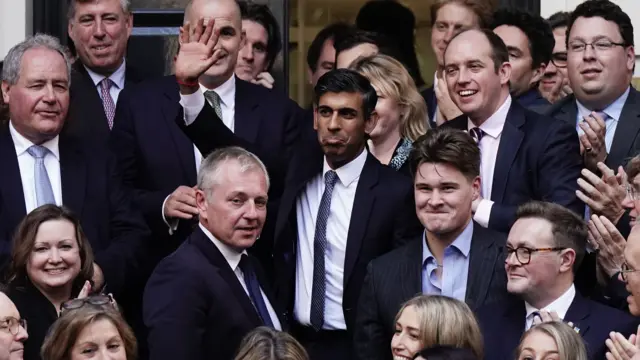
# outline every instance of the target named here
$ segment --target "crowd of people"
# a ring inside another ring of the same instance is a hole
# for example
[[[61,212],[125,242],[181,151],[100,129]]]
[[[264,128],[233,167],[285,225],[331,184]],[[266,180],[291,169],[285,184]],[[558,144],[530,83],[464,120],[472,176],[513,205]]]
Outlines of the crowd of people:
[[[431,6],[431,43],[438,64],[431,87],[423,80],[414,48],[415,16],[400,3],[371,1],[362,8],[354,24],[336,23],[321,30],[308,48],[307,64],[314,95],[312,104],[298,104],[274,89],[274,78],[269,74],[282,48],[279,25],[267,6],[241,0],[191,0],[186,7],[171,76],[153,77],[126,61],[126,48],[134,21],[128,0],[70,0],[68,18],[70,50],[49,34],[32,35],[10,49],[2,65],[2,122],[0,130],[0,261],[3,277],[0,292],[0,360],[137,360],[281,360],[402,359],[511,360],[640,360],[640,176],[640,95],[631,85],[635,67],[634,34],[630,16],[611,0],[586,0],[569,13],[556,13],[548,19],[524,11],[496,9],[487,0],[438,0]]]

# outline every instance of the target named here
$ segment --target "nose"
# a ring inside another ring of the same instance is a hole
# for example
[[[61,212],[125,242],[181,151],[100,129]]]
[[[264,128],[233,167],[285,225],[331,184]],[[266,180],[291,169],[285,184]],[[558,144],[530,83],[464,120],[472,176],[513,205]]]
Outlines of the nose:
[[[27,340],[28,339],[28,335],[27,331],[24,327],[20,325],[18,331],[18,332],[15,336],[15,341],[23,342]]]
[[[586,46],[583,52],[583,59],[586,60],[591,60],[596,58],[596,53],[594,48],[593,45],[586,45]]]
[[[245,218],[251,220],[255,220],[258,218],[258,214],[259,210],[258,211],[258,206],[255,202],[251,201],[246,202],[248,203],[246,211],[244,215]]]
[[[520,263],[517,258],[515,251],[511,253],[507,252],[506,248],[503,250],[506,252],[505,265],[509,267],[520,265]]]
[[[458,72],[458,76],[457,81],[458,85],[465,85],[469,83],[470,82],[470,78],[469,73],[466,69],[460,69]]]
[[[247,43],[245,43],[241,48],[240,53],[241,57],[246,61],[253,61],[254,58],[253,53],[252,47]]]
[[[52,84],[49,84],[43,88],[45,92],[42,98],[43,101],[50,104],[56,102],[55,92]]]
[[[448,45],[451,40],[455,35],[457,31],[456,31],[454,27],[450,27],[445,34],[444,40],[445,44],[447,44]]]
[[[57,263],[61,261],[61,258],[58,249],[54,248],[52,248],[49,252],[49,262],[53,263]]]
[[[556,71],[557,73],[557,68],[553,62],[554,61],[549,61],[549,62],[545,69],[544,75],[551,76],[555,75]]]
[[[428,200],[428,204],[432,205],[431,206],[435,207],[443,203],[443,199],[441,195],[438,190],[435,190],[431,192],[431,195]]]
[[[104,24],[103,22],[99,17],[95,19],[93,31],[93,36],[99,38],[105,37],[105,33]]]
[[[332,114],[331,118],[328,123],[328,129],[332,131],[336,131],[340,130],[341,126],[340,125],[339,116],[337,111],[336,111]]]
[[[626,210],[634,209],[634,202],[630,195],[626,195],[621,204],[623,208],[628,209]]]

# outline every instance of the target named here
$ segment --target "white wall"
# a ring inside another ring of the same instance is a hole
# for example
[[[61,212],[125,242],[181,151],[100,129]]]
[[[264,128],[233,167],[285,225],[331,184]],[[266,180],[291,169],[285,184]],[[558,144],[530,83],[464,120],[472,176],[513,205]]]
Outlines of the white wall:
[[[634,77],[640,77],[640,17],[635,15],[640,14],[640,0],[610,0],[620,6],[631,18],[634,29],[634,42],[636,45],[636,68]],[[584,0],[541,0],[541,16],[546,18],[558,11],[571,11],[580,3],[584,2]]]
[[[4,59],[11,47],[23,40],[28,35],[32,33],[32,0],[0,0],[0,60]]]

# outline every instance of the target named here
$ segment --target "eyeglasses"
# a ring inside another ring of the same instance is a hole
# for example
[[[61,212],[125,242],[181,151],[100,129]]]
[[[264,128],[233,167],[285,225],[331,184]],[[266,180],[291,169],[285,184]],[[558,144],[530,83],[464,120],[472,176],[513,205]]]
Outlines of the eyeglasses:
[[[552,56],[551,60],[555,66],[559,68],[563,68],[567,67],[567,53],[565,52],[560,52],[556,53],[553,53]]]
[[[1,320],[0,321],[0,328],[3,329],[8,329],[9,332],[14,336],[18,334],[21,326],[26,332],[27,328],[27,321],[24,319],[19,319],[12,317],[7,317]]]
[[[626,195],[632,200],[640,200],[640,194],[633,184],[627,184],[626,187]]]
[[[85,298],[78,298],[70,300],[66,302],[61,305],[61,310],[64,311],[77,309],[82,307],[88,304],[96,306],[112,305],[116,304],[111,294],[107,295],[96,295]]]
[[[507,253],[507,259],[514,253],[516,254],[516,258],[522,265],[526,265],[530,263],[532,254],[538,252],[551,252],[564,250],[565,248],[561,247],[545,248],[535,248],[521,247],[513,248],[507,245],[506,249]]]
[[[627,282],[627,274],[630,273],[637,272],[638,270],[633,269],[625,262],[624,262],[621,267],[620,273],[623,281],[626,282]]]
[[[612,41],[608,39],[600,39],[591,43],[587,43],[583,41],[573,41],[568,44],[568,50],[572,52],[577,53],[582,52],[586,50],[587,46],[591,46],[594,50],[598,51],[603,52],[607,51],[611,49],[615,46],[625,47],[627,45],[624,43],[617,43]]]

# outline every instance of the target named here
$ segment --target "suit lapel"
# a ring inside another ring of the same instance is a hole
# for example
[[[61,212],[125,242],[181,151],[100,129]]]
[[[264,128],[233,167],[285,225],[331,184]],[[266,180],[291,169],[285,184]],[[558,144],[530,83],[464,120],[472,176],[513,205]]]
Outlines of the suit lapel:
[[[190,184],[196,184],[196,168],[194,150],[193,144],[183,132],[179,130],[178,125],[174,122],[177,116],[183,116],[183,111],[179,101],[179,89],[175,82],[175,79],[172,75],[169,79],[173,83],[166,88],[165,95],[167,100],[161,102],[162,111],[167,129],[176,147],[178,156],[184,173]]]
[[[65,206],[71,209],[81,217],[84,201],[87,172],[86,167],[87,165],[81,149],[76,146],[70,139],[61,135],[59,143],[60,155],[60,167],[62,190],[62,201]]]
[[[285,325],[287,322],[285,313],[279,309],[279,304],[275,300],[275,298],[272,293],[271,289],[268,285],[269,283],[263,271],[260,263],[257,259],[250,255],[250,260],[252,263],[256,273],[261,289],[264,293],[275,312],[278,317],[280,323],[282,327],[282,329],[286,331]]]
[[[400,272],[398,279],[403,279],[399,281],[401,286],[401,303],[403,303],[407,300],[412,298],[418,294],[422,294],[422,266],[423,238],[422,236],[418,239],[414,239],[406,249],[406,261],[399,264]]]
[[[526,322],[526,313],[524,301],[514,298],[508,305],[503,314],[503,320],[501,324],[503,327],[500,331],[502,335],[504,347],[504,353],[512,354],[513,350],[517,348],[521,337],[525,330]]]
[[[563,320],[568,322],[572,322],[575,326],[579,328],[580,335],[584,336],[587,332],[589,330],[589,326],[586,320],[590,314],[588,300],[582,297],[577,290],[575,296]]]
[[[499,253],[499,249],[492,239],[488,238],[485,229],[478,224],[474,222],[469,262],[469,275],[468,275],[465,301],[472,309],[476,309],[483,304],[488,292],[490,283],[495,273],[494,269]]]
[[[564,121],[568,123],[575,128],[577,125],[577,119],[578,111],[577,107],[576,100],[573,94],[561,100],[561,104],[553,117],[560,120]]]
[[[8,224],[2,224],[6,227],[10,233],[26,214],[26,207],[19,165],[14,144],[9,131],[9,126],[5,124],[2,128],[2,132],[0,135],[0,161],[4,174],[0,180],[0,192],[3,202],[0,208],[7,213],[9,219]]]
[[[82,109],[82,113],[73,116],[72,121],[89,122],[93,124],[81,127],[92,130],[104,134],[109,134],[110,130],[108,126],[108,122],[102,100],[98,92],[98,88],[85,68],[79,60],[74,65],[74,69],[78,74],[75,80],[81,82],[81,91],[74,93],[81,101],[81,108],[76,107],[77,110]]]
[[[638,107],[640,99],[638,99],[640,95],[632,86],[622,111],[620,117],[609,154],[605,162],[609,167],[614,168],[619,164],[623,163],[633,145],[637,135],[640,130],[640,110]]]
[[[234,133],[240,137],[251,143],[255,143],[257,138],[258,131],[262,117],[258,109],[259,105],[258,98],[251,87],[252,85],[236,77],[235,108],[235,126]]]
[[[376,165],[381,166],[369,152],[358,182],[349,227],[347,241],[345,260],[344,277],[344,285],[345,289],[359,254],[363,239],[365,235],[368,224],[369,216],[375,203],[376,199],[375,191],[371,190],[378,182],[379,173]]]
[[[491,200],[498,203],[502,203],[506,186],[509,171],[521,145],[524,135],[520,128],[525,123],[525,118],[524,109],[519,105],[514,100],[505,122],[501,136],[495,164],[492,188]]]

